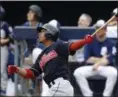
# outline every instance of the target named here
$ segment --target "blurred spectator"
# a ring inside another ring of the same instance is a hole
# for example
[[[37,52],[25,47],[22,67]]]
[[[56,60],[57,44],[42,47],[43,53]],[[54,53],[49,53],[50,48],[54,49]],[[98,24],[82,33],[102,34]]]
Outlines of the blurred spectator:
[[[9,47],[9,51],[8,49],[9,53],[8,66],[9,64],[12,65],[10,64],[14,65],[14,47],[13,49],[10,45]],[[13,79],[12,79],[13,81],[15,80]],[[10,76],[9,75],[9,77],[10,77]]]
[[[31,5],[30,7],[29,5],[29,10],[27,14],[27,22],[22,25],[23,26],[33,27],[42,26],[41,20],[42,16],[42,12],[41,8],[37,5]],[[34,47],[36,47],[37,43],[38,43],[36,39],[31,39],[27,40],[28,49],[27,47],[25,55],[28,57],[30,53],[31,56],[31,53]],[[44,47],[42,46],[41,46],[42,48]]]
[[[38,47],[36,47],[35,49],[34,47],[32,54],[32,58],[33,64],[34,64],[40,54],[41,54],[42,50]],[[42,91],[41,96],[45,96],[47,92],[49,89],[48,85],[46,84],[44,80],[42,81],[39,80],[38,82],[40,83],[39,87],[43,86],[42,87]],[[60,25],[57,20],[54,19],[50,21],[49,24],[53,25],[55,27],[60,30]],[[43,73],[42,76],[44,75]],[[40,78],[39,77],[39,79],[40,79]]]
[[[12,29],[9,25],[8,23],[3,20],[5,15],[5,11],[3,7],[0,5],[0,27],[1,25],[0,30],[0,57],[1,55],[0,59],[1,57],[0,62],[1,62],[0,65],[1,66],[0,75],[1,79],[0,92],[1,95],[6,95],[7,81],[8,81],[7,72],[7,68],[6,70],[8,61],[9,54],[8,49],[10,41],[11,43],[12,36],[13,32],[12,34]]]
[[[81,14],[81,15],[78,20],[77,25],[78,23],[78,27],[89,27],[91,25],[92,21],[92,17],[89,15],[85,13]]]
[[[89,27],[91,25],[92,21],[92,17],[89,15],[85,13],[81,14],[81,15],[78,20],[78,27],[79,27],[82,28],[80,27],[84,28]],[[84,52],[83,54],[84,50],[84,47],[80,48],[82,49],[77,50],[74,56],[72,57],[75,57],[77,62],[79,63],[83,63],[84,61]]]
[[[30,7],[29,5],[29,10],[27,14],[27,22],[22,25],[27,26],[42,26],[41,20],[40,22],[42,16],[42,12],[41,8],[37,5],[31,5]]]
[[[113,43],[107,38],[106,37],[106,32],[107,28],[106,27],[102,29],[97,33],[96,34],[95,38],[93,42],[94,43],[92,43],[88,45],[86,45],[84,54],[85,56],[84,55],[86,62],[87,65],[88,63],[88,66],[83,66],[79,68],[76,69],[74,73],[74,75],[78,84],[79,85],[82,92],[84,96],[93,96],[93,92],[89,87],[89,85],[87,81],[87,78],[91,76],[100,75],[106,77],[106,79],[105,88],[103,92],[103,96],[107,96],[111,97],[112,93],[113,90],[117,79],[117,70],[114,66],[114,61],[113,63],[114,57],[114,56],[116,52],[114,49],[116,49]],[[104,20],[101,20],[97,21],[96,25],[96,29],[97,29],[104,25],[105,21]]]
[[[118,36],[118,19],[115,19],[111,22],[110,22],[107,28],[107,32],[106,36],[109,38],[117,38]],[[114,14],[118,13],[118,8],[115,8],[112,13],[113,16]]]

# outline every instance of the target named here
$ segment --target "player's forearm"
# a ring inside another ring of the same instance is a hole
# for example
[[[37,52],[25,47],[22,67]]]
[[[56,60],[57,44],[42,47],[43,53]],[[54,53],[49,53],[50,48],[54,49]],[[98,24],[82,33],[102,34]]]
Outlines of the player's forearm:
[[[35,78],[34,74],[30,69],[26,69],[17,67],[18,69],[16,73],[22,77],[28,79],[34,79]]]
[[[8,38],[3,40],[6,42],[4,43],[7,43],[11,40]]]
[[[69,48],[70,51],[75,51],[79,49],[85,45],[85,41],[86,40],[82,39],[80,40],[79,40],[75,42],[72,43]]]
[[[3,39],[2,37],[0,40],[0,44],[6,44],[10,41],[9,38]]]
[[[75,51],[79,49],[85,45],[86,44],[88,44],[92,42],[93,40],[93,36],[89,35],[85,36],[85,38],[74,42],[70,45],[69,50],[71,51]]]
[[[92,64],[94,64],[100,61],[101,59],[102,58],[95,57],[91,57],[85,62]]]
[[[109,64],[109,60],[108,62],[107,58],[103,57],[102,58],[94,64],[98,65],[96,66],[104,66]]]
[[[100,61],[100,64],[103,65],[108,65],[109,63],[108,59],[106,57],[102,57]]]
[[[23,68],[17,67],[18,69],[16,73],[22,77],[26,76],[27,73],[25,69]]]

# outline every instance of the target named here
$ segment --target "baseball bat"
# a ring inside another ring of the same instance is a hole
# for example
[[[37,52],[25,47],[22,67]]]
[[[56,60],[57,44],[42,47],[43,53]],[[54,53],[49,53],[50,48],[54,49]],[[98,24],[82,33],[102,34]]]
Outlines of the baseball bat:
[[[106,26],[113,20],[118,16],[118,12],[117,14],[113,15],[105,24],[95,31],[92,35],[93,36]]]

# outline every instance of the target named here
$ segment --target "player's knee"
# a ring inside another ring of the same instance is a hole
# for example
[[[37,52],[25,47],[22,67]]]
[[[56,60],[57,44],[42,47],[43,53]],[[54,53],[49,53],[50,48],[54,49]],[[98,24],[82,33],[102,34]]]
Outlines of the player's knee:
[[[117,78],[117,71],[114,67],[112,74],[113,77],[116,78]]]
[[[83,75],[80,69],[79,68],[75,70],[73,74],[75,76],[73,77],[78,77],[78,78]]]
[[[78,71],[76,69],[73,74],[74,77],[77,77],[78,73]]]
[[[110,71],[108,75],[110,75],[108,76],[114,79],[116,79],[118,74],[117,73],[117,69],[113,68],[112,67],[111,72]]]

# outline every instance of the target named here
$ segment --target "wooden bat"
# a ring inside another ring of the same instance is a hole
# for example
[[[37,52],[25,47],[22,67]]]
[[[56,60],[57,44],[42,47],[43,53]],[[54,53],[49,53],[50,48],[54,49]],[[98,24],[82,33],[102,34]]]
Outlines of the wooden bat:
[[[105,24],[95,31],[92,35],[93,36],[106,26],[113,20],[116,18],[117,14],[116,14],[112,16]]]

